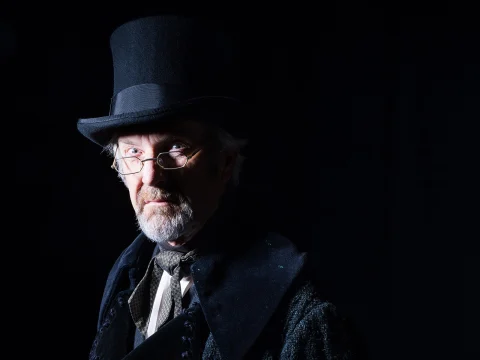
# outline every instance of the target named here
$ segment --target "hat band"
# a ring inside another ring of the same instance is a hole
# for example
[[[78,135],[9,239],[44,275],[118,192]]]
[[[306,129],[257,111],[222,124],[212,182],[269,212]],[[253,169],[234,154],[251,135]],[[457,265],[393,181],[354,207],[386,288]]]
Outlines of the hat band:
[[[161,85],[153,83],[146,83],[129,87],[119,92],[111,99],[109,115],[115,115],[159,108],[193,97],[193,93],[191,90],[171,85]]]

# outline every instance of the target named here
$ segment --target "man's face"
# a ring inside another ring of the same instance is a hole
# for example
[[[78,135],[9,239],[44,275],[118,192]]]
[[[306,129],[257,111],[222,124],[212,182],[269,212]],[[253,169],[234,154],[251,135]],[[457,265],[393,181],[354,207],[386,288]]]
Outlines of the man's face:
[[[201,123],[189,120],[185,120],[165,127],[155,132],[130,133],[119,137],[116,158],[134,156],[140,159],[154,158],[161,152],[178,151],[188,155],[194,154],[183,168],[172,170],[162,169],[156,162],[151,160],[145,161],[142,171],[136,174],[125,175],[124,180],[129,192],[131,202],[135,211],[139,227],[150,239],[156,242],[167,242],[173,245],[180,245],[189,240],[203,224],[213,214],[224,191],[225,185],[231,175],[232,163],[232,156],[210,146],[206,140],[206,130]]]

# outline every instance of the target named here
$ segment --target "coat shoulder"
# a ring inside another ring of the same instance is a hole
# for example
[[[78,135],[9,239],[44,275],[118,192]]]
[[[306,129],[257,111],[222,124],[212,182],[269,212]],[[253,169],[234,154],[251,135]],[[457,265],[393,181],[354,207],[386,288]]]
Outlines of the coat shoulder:
[[[310,280],[301,280],[293,290],[287,302],[287,308],[284,326],[285,341],[280,358],[301,358],[358,360],[367,358],[360,350],[357,338],[348,318],[338,310],[336,305],[323,297],[316,283]]]

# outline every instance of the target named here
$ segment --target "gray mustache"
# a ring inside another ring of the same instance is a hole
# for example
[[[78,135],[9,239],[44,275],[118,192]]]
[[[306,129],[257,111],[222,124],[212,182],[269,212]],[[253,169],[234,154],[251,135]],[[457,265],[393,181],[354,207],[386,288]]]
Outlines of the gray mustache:
[[[179,195],[175,193],[156,188],[152,188],[144,191],[140,191],[138,197],[144,200],[151,201],[156,200],[173,201],[171,202],[181,200]]]

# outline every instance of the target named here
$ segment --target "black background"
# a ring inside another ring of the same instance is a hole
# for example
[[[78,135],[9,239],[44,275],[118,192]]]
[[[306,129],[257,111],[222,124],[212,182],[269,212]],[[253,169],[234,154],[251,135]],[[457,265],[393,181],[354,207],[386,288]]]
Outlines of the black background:
[[[333,2],[326,5],[303,7],[250,8],[237,5],[210,8],[251,43],[251,50],[245,53],[245,74],[262,111],[255,116],[242,181],[257,194],[250,206],[263,207],[266,220],[315,256],[319,279],[338,305],[349,315],[364,336],[372,359],[469,359],[479,356],[478,272],[477,152],[480,90],[479,33],[474,8],[408,5],[400,2],[388,4]],[[154,12],[189,12],[190,8],[140,6],[89,8],[65,3],[49,7],[17,9],[1,21],[4,94],[2,118],[5,146],[15,151],[17,183],[6,183],[5,204],[16,204],[12,222],[5,226],[5,242],[20,247],[20,252],[5,250],[8,278],[16,287],[4,287],[4,294],[18,288],[29,295],[22,296],[15,290],[14,303],[23,305],[20,310],[7,314],[17,320],[3,323],[7,331],[12,322],[21,326],[12,336],[23,345],[13,347],[16,359],[33,352],[51,359],[86,359],[93,339],[100,300],[107,273],[117,256],[136,234],[134,216],[126,190],[109,167],[110,163],[99,147],[77,133],[76,119],[107,114],[113,79],[108,38],[114,27],[129,19]],[[18,313],[26,314],[26,321],[18,322]]]

